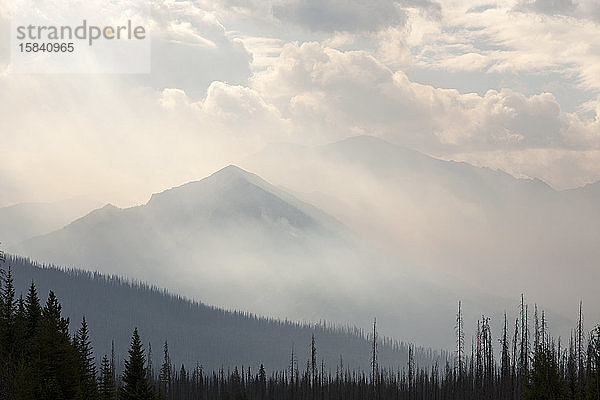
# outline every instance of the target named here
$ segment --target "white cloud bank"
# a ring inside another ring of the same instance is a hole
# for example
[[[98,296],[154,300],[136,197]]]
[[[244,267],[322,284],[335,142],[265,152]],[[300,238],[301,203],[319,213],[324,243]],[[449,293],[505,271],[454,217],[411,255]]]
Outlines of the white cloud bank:
[[[501,168],[517,175],[540,177],[558,187],[570,187],[600,179],[600,102],[594,94],[576,113],[564,111],[552,90],[527,93],[518,87],[499,87],[476,95],[457,88],[440,88],[411,80],[403,70],[414,68],[497,71],[527,69],[555,71],[575,75],[573,86],[598,87],[598,49],[592,40],[600,28],[591,19],[515,10],[516,4],[502,8],[477,2],[410,2],[352,3],[298,1],[276,2],[178,2],[169,0],[154,3],[153,50],[153,73],[148,76],[35,76],[0,74],[1,151],[0,179],[5,185],[0,204],[86,194],[124,205],[144,201],[151,192],[202,176],[219,167],[238,160],[274,141],[321,144],[358,134],[373,135],[438,156]],[[316,33],[320,41],[289,42],[289,35],[295,34],[285,21]],[[237,18],[250,26],[247,33],[231,34],[224,22]],[[322,9],[336,16],[321,22],[308,14]],[[6,12],[0,26],[8,28]],[[261,68],[251,72],[257,61]]]

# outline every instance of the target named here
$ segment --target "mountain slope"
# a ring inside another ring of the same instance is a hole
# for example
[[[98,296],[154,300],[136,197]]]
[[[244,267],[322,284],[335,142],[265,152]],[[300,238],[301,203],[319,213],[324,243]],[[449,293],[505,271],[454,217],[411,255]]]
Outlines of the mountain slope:
[[[432,283],[425,271],[361,242],[335,219],[256,176],[231,165],[198,182],[194,182],[153,195],[146,205],[122,210],[110,205],[95,211],[60,230],[22,243],[19,253],[41,261],[115,274],[145,281],[197,300],[228,309],[244,310],[273,317],[301,320],[326,320],[368,328],[374,317],[378,318],[383,334],[431,346],[453,346],[452,329],[456,303],[460,297],[465,304],[480,304],[481,293],[464,296],[443,282]],[[501,311],[497,305],[492,308],[472,307],[478,311]],[[441,329],[424,329],[434,319]],[[469,322],[479,315],[465,316]]]
[[[78,198],[65,201],[53,203],[21,203],[6,207],[0,208],[0,241],[4,244],[8,246],[16,245],[27,239],[54,231],[63,227],[75,219],[87,213],[91,210],[97,207],[99,203],[88,199]]]
[[[35,282],[40,296],[44,301],[49,290],[54,290],[63,307],[63,314],[71,318],[71,330],[77,329],[84,314],[90,327],[97,360],[104,354],[110,354],[111,343],[114,339],[117,359],[120,364],[125,357],[133,327],[138,327],[145,344],[151,343],[153,351],[153,362],[156,367],[162,360],[161,346],[168,340],[171,358],[177,367],[183,362],[190,369],[197,362],[209,370],[238,365],[251,366],[255,371],[262,362],[268,368],[283,370],[288,366],[290,352],[293,346],[300,366],[308,359],[311,336],[315,335],[319,355],[330,369],[334,369],[342,355],[345,365],[365,370],[369,369],[370,343],[358,330],[330,328],[321,325],[313,326],[262,318],[238,312],[229,312],[174,296],[163,290],[136,283],[130,283],[122,279],[76,270],[62,270],[52,267],[42,268],[26,259],[8,259],[12,267],[17,293],[25,295],[31,282]],[[407,346],[401,343],[395,345],[382,343],[379,347],[379,360],[381,364],[391,366],[404,365],[407,360]],[[434,359],[419,348],[417,355],[420,365],[431,365]]]
[[[25,242],[19,248],[20,253],[41,261],[73,266],[145,280],[181,294],[227,308],[249,310],[270,316],[311,320],[340,316],[341,321],[356,321],[354,313],[360,313],[362,323],[371,320],[373,314],[364,312],[361,297],[355,294],[356,275],[368,264],[375,272],[378,267],[337,221],[312,207],[275,188],[255,175],[231,165],[200,181],[191,183],[156,194],[143,206],[125,209],[108,206],[95,211],[60,230]]]
[[[354,231],[400,257],[406,265],[422,265],[430,271],[431,282],[448,285],[465,295],[473,292],[473,288],[517,299],[522,291],[566,316],[570,315],[580,297],[589,305],[599,304],[600,298],[595,283],[600,277],[596,261],[600,256],[600,248],[595,244],[600,233],[600,210],[596,185],[561,193],[538,179],[519,179],[504,172],[472,166],[466,163],[442,160],[371,137],[359,136],[324,146],[310,148],[292,145],[272,145],[242,164],[332,215]],[[588,310],[596,317],[600,316],[600,307],[592,306]]]

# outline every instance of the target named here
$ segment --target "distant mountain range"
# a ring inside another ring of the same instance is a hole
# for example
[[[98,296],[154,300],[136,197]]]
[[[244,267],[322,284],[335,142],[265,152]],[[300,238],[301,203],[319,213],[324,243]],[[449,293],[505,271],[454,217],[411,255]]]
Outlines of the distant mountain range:
[[[450,288],[428,282],[418,270],[388,257],[382,252],[362,242],[340,222],[318,209],[271,185],[259,177],[234,166],[229,166],[200,181],[190,183],[153,195],[146,205],[125,209],[107,205],[52,233],[25,241],[17,249],[18,253],[40,261],[139,279],[200,301],[228,309],[251,311],[266,316],[305,321],[326,320],[368,328],[374,316],[380,318],[382,333],[437,346],[451,339],[446,331],[430,330],[424,333],[422,327],[434,318],[451,334],[458,295]],[[476,296],[469,295],[465,302],[480,303]],[[433,299],[422,294],[437,293]]]
[[[314,149],[293,145],[273,145],[242,164],[279,186],[232,165],[206,178],[153,195],[146,205],[123,209],[107,205],[54,232],[27,240],[11,249],[37,260],[140,279],[180,294],[224,308],[250,311],[273,317],[312,321],[323,319],[367,327],[376,315],[380,320],[383,333],[426,345],[452,347],[456,302],[463,300],[466,327],[484,312],[500,322],[502,312],[514,313],[514,301],[522,294],[552,310],[552,322],[558,334],[567,334],[579,299],[590,306],[586,309],[591,319],[599,319],[596,263],[600,250],[594,243],[600,232],[599,184],[560,193],[539,180],[519,179],[503,172],[435,158],[370,137],[357,137]],[[438,329],[427,329],[433,322]]]
[[[399,256],[409,265],[418,265],[427,269],[433,282],[444,282],[463,294],[475,289],[516,299],[523,292],[538,302],[566,315],[575,315],[578,299],[583,299],[589,313],[597,320],[600,315],[600,296],[596,283],[600,278],[597,262],[600,257],[600,247],[596,243],[600,233],[600,182],[572,190],[558,191],[538,179],[519,179],[501,171],[477,167],[463,162],[445,161],[368,136],[358,136],[320,147],[306,147],[284,144],[270,146],[241,164],[333,216],[366,239],[383,246],[386,250]]]

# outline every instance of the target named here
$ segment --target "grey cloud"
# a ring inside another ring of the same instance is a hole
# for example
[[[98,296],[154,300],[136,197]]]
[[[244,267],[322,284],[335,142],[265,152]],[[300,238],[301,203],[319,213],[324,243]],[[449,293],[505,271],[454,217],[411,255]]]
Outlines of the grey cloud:
[[[284,22],[291,22],[315,31],[323,31],[327,32],[342,31],[376,31],[391,25],[404,25],[406,21],[406,15],[398,6],[396,2],[387,0],[375,2],[363,0],[344,1],[340,0],[303,0],[293,3],[275,5],[273,9],[274,16]]]
[[[499,7],[498,6],[494,4],[484,4],[486,5],[482,5],[474,7],[473,7],[467,10],[467,13],[481,13],[491,9],[495,9]]]
[[[250,74],[250,68],[251,56],[240,43],[231,43],[224,47],[212,49],[200,48],[188,44],[176,43],[160,39],[152,43],[152,74],[149,76],[152,82],[152,86],[156,88],[181,88],[196,98],[200,97],[204,93],[212,81],[225,81],[234,84],[245,84]]]
[[[580,19],[585,19],[600,22],[600,3],[594,0],[583,0],[575,3],[573,0],[536,0],[532,1],[522,1],[512,9],[515,11],[522,12],[531,12],[545,15],[574,17]]]
[[[442,12],[442,7],[440,3],[434,1],[426,0],[403,0],[399,2],[402,6],[409,7],[413,7],[421,9],[426,15],[432,18],[441,18]]]
[[[584,5],[580,5],[580,9],[582,13],[583,14],[588,16],[588,18],[593,20],[597,22],[600,22],[600,3],[596,1],[593,1],[588,3]]]
[[[251,55],[239,41],[232,40],[227,36],[224,28],[213,14],[203,10],[189,2],[179,2],[175,3],[164,3],[154,8],[153,17],[157,27],[153,30],[152,51],[152,74],[148,76],[154,88],[181,88],[196,98],[202,96],[211,82],[217,80],[237,84],[245,84],[250,74]]]
[[[573,13],[578,5],[571,0],[535,0],[533,1],[526,1],[522,2],[517,6],[517,10],[530,11],[543,14],[554,15],[569,15]]]

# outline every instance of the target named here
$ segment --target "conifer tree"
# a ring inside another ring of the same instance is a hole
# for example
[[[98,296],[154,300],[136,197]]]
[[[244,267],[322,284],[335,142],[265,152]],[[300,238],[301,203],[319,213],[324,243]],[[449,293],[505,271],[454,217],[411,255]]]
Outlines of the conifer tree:
[[[0,327],[1,328],[0,333],[2,336],[2,340],[5,345],[7,351],[10,351],[14,340],[14,319],[16,315],[16,310],[15,291],[11,267],[9,266],[5,275],[1,293],[0,294],[0,316],[1,320]]]
[[[154,380],[154,375],[153,360],[152,347],[150,342],[148,342],[148,350],[147,371],[147,376],[150,381]]]
[[[584,334],[584,327],[582,305],[582,301],[580,301],[579,306],[579,316],[577,326],[577,366],[578,394],[579,398],[583,398],[584,394],[585,379],[584,362],[584,346],[583,342]]]
[[[529,377],[527,385],[527,390],[524,396],[525,399],[558,399],[561,394],[561,381],[558,372],[558,367],[551,348],[548,343],[540,334],[538,337],[538,343],[534,350]]]
[[[314,390],[314,387],[315,389],[317,378],[317,368],[316,361],[317,363],[316,346],[315,337],[313,333],[311,340],[311,384]]]
[[[74,343],[78,353],[79,359],[80,393],[82,399],[89,400],[97,399],[98,395],[96,376],[96,368],[92,345],[90,340],[87,322],[84,315],[81,326],[76,333]]]
[[[501,383],[500,381],[501,390],[504,396],[508,397],[509,393],[510,380],[511,374],[511,367],[509,351],[507,325],[507,317],[505,312],[504,315],[504,323],[502,336],[501,343],[501,368],[500,375]]]
[[[375,391],[377,386],[378,368],[377,353],[377,336],[376,323],[376,319],[374,319],[373,326],[372,349],[371,367],[372,367],[371,381],[373,386],[373,390]]]
[[[35,284],[32,282],[29,289],[27,296],[25,300],[26,318],[26,333],[28,338],[31,338],[35,333],[40,323],[42,316],[42,309]]]
[[[10,351],[11,344],[7,341],[9,329],[10,330],[8,321],[5,317],[5,308],[4,293],[6,293],[7,281],[5,271],[0,268],[0,365],[2,366],[0,369],[0,394],[4,393],[8,393],[12,391],[13,374],[12,373],[13,369]],[[0,261],[4,263],[4,253],[0,252]]]
[[[24,349],[24,341],[26,334],[26,313],[24,300],[21,294],[17,303],[17,309],[15,319],[14,329],[15,341],[15,349],[18,356],[22,356]]]
[[[155,398],[154,392],[147,379],[146,372],[146,361],[143,348],[141,342],[137,328],[135,328],[132,337],[130,347],[128,351],[129,358],[125,362],[125,368],[122,379],[123,385],[121,392],[121,399],[126,400],[151,400]]]
[[[33,345],[32,352],[32,366],[34,370],[34,375],[38,381],[36,385],[36,399],[69,399],[76,398],[79,391],[78,369],[79,361],[77,353],[70,339],[68,331],[69,321],[61,316],[61,306],[53,291],[50,291],[47,301],[43,309],[39,328],[32,340]]]
[[[572,331],[569,343],[569,347],[567,356],[566,377],[566,391],[568,399],[575,399],[577,395],[577,361],[575,340]]]
[[[260,399],[264,400],[266,397],[266,386],[267,386],[265,369],[263,364],[261,364],[259,370],[258,378],[259,384],[260,395]]]
[[[409,398],[411,394],[412,394],[414,385],[415,377],[415,368],[414,351],[414,347],[411,343],[411,345],[409,345],[408,362],[408,380]]]
[[[589,373],[589,377],[587,385],[587,397],[591,399],[596,399],[600,398],[600,326],[591,332],[588,350],[588,356],[590,360]]]
[[[456,319],[457,349],[457,370],[459,378],[461,378],[463,374],[464,360],[464,325],[462,312],[461,301],[458,301],[458,310]]]
[[[116,395],[115,384],[113,376],[112,369],[110,361],[106,355],[104,355],[101,362],[99,384],[99,400],[116,400]]]
[[[166,340],[163,347],[163,362],[160,371],[159,377],[160,391],[162,396],[166,399],[171,399],[171,387],[173,379],[173,368],[170,357],[169,352],[168,343]]]

